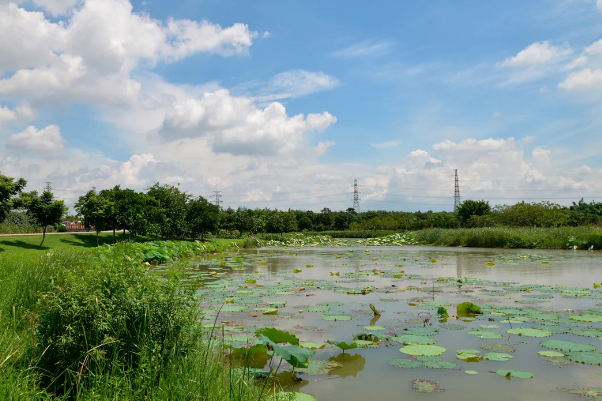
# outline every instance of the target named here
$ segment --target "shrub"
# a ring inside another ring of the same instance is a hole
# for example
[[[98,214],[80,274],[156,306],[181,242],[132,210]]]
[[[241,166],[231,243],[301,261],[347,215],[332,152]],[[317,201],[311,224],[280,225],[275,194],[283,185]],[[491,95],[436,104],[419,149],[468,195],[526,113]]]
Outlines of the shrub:
[[[190,307],[193,301],[192,291],[182,287],[176,274],[172,271],[166,280],[148,271],[144,265],[142,251],[132,244],[120,244],[100,251],[98,256],[90,265],[56,271],[51,290],[43,296],[38,308],[39,318],[36,328],[37,343],[35,347],[35,354],[39,359],[38,367],[47,384],[51,382],[55,391],[70,393],[84,387],[87,379],[109,372],[136,370],[137,379],[153,382],[172,358],[185,355],[194,344],[196,311]]]
[[[66,232],[67,230],[66,226],[63,224],[58,224],[56,227],[56,231],[59,232]]]

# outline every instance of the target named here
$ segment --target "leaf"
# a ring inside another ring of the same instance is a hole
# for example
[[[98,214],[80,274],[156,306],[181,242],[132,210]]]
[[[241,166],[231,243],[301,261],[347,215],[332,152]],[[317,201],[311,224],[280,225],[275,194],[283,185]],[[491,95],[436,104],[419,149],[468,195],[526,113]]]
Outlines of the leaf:
[[[524,379],[529,379],[534,377],[534,374],[529,372],[518,371],[512,370],[498,370],[494,372],[499,375],[503,376],[509,379],[512,377]]]
[[[436,382],[422,379],[411,380],[410,385],[413,390],[420,393],[431,393],[444,392],[445,390],[443,387],[439,386]]]
[[[263,328],[256,331],[255,333],[257,337],[261,338],[262,336],[266,338],[270,341],[276,343],[288,343],[294,345],[299,345],[299,339],[295,335],[285,331],[280,330],[273,328]]]
[[[438,340],[430,337],[425,336],[413,335],[401,335],[390,338],[395,342],[406,345],[412,344],[423,345],[430,345],[434,344],[438,342]]]
[[[358,348],[357,344],[354,342],[349,343],[341,341],[330,341],[329,339],[328,343],[336,346],[344,351],[346,350]]]
[[[399,350],[399,351],[408,355],[419,356],[437,356],[442,354],[448,350],[446,348],[434,345],[412,345],[405,346]]]
[[[508,329],[507,331],[509,334],[513,334],[521,336],[532,337],[549,337],[553,335],[553,333],[549,331],[540,329],[528,328],[515,328],[513,329]]]
[[[586,343],[577,342],[566,340],[544,340],[539,343],[542,347],[561,351],[576,352],[587,352],[596,351],[597,347],[593,345]]]
[[[380,312],[375,308],[373,304],[369,304],[370,307],[374,314],[375,315],[380,316]]]
[[[602,354],[593,352],[568,352],[565,354],[565,358],[573,362],[577,362],[582,364],[586,364],[602,366]]]
[[[484,353],[483,357],[485,360],[498,361],[506,361],[512,358],[512,355],[504,353],[490,352],[485,354]]]
[[[457,306],[457,316],[460,317],[464,317],[482,313],[481,308],[478,306],[472,303],[468,302],[465,302],[458,305]]]
[[[437,314],[438,314],[440,318],[449,318],[449,315],[447,309],[444,307],[438,307]]]
[[[259,337],[260,340],[267,343],[273,347],[274,354],[287,361],[292,367],[307,368],[308,366],[308,358],[315,356],[315,351],[302,348],[297,345],[290,345],[282,346],[272,341],[264,335],[260,334]]]

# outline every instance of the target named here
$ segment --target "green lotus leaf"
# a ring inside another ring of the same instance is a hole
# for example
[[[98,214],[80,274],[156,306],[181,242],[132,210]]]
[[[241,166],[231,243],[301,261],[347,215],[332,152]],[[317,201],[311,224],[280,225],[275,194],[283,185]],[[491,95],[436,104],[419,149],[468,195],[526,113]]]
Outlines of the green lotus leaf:
[[[325,344],[320,344],[312,342],[306,342],[298,344],[303,348],[315,350],[318,349],[323,349],[325,346]]]
[[[244,306],[234,305],[229,305],[221,308],[221,312],[239,312],[246,311],[248,308]]]
[[[461,349],[463,350],[458,350],[456,353],[456,358],[462,360],[466,362],[479,362],[483,359],[483,355],[477,355],[481,353],[480,352],[479,350],[471,349]]]
[[[480,325],[480,328],[485,329],[495,329],[501,327],[498,325],[490,324],[488,325]]]
[[[513,329],[509,329],[506,331],[510,334],[513,334],[521,336],[532,337],[549,337],[553,335],[553,333],[549,331],[545,330],[530,328],[515,328]]]
[[[400,352],[404,353],[408,355],[419,356],[437,356],[442,354],[448,350],[446,348],[434,345],[407,345],[400,349]]]
[[[266,308],[265,308],[263,312],[264,315],[274,315],[278,314],[279,310],[278,309]]]
[[[470,302],[465,302],[458,305],[457,306],[457,316],[460,317],[464,317],[482,313],[481,308],[477,305],[474,304]]]
[[[330,344],[332,344],[343,350],[343,351],[351,349],[354,349],[358,347],[356,343],[354,342],[349,343],[341,341],[329,341],[331,340],[327,341]]]
[[[592,314],[584,314],[582,315],[574,315],[569,318],[573,320],[584,322],[602,322],[602,315]]]
[[[596,337],[602,337],[602,331],[594,330],[572,330],[570,333],[578,336],[595,338]]]
[[[478,373],[477,371],[471,370],[466,370],[465,373],[471,375],[477,375]]]
[[[374,341],[366,340],[361,340],[357,339],[353,341],[358,347],[366,347],[372,345],[376,344],[375,343]]]
[[[369,331],[381,331],[386,329],[386,327],[382,326],[364,326],[363,329]]]
[[[281,307],[285,306],[287,302],[285,301],[267,301],[266,303],[271,306],[276,306]]]
[[[481,344],[480,347],[482,349],[491,352],[513,353],[517,350],[511,346],[507,344]]]
[[[289,343],[293,345],[299,345],[299,339],[295,335],[285,331],[280,330],[273,328],[263,328],[255,331],[255,335],[258,337],[263,336],[272,342],[277,343]]]
[[[431,362],[440,361],[443,359],[439,356],[420,356],[416,357],[416,360],[423,362]]]
[[[560,352],[554,351],[540,351],[539,350],[538,355],[546,357],[564,357],[565,354]]]
[[[272,341],[264,335],[259,335],[260,340],[271,345],[275,354],[288,362],[292,366],[296,368],[308,368],[308,359],[315,355],[315,351],[302,348],[297,345],[290,345],[282,346]]]
[[[323,302],[318,304],[320,306],[342,306],[345,304],[342,302]]]
[[[318,361],[310,361],[307,368],[299,368],[298,371],[301,372],[313,375],[318,375],[329,374],[343,366],[341,364],[334,361],[328,361],[320,360]]]
[[[597,347],[593,345],[586,343],[577,342],[566,340],[544,340],[539,343],[539,345],[545,348],[557,350],[561,351],[574,352],[587,352],[596,351]]]
[[[512,358],[512,355],[504,353],[491,352],[483,354],[483,358],[486,360],[497,361],[506,361]]]
[[[453,362],[445,361],[427,361],[429,362],[424,362],[424,366],[428,368],[435,369],[453,369],[457,367],[457,364]]]
[[[446,390],[435,382],[427,380],[421,379],[411,380],[410,385],[413,390],[420,393],[432,393],[443,392]]]
[[[317,312],[321,313],[329,311],[331,309],[328,307],[311,307],[306,309],[307,312]]]
[[[450,330],[462,330],[467,328],[466,326],[459,324],[452,323],[448,323],[446,324],[441,324],[439,327]]]
[[[435,328],[423,327],[419,327],[416,326],[412,327],[408,327],[403,330],[407,334],[417,335],[428,336],[433,336],[439,334],[439,330]]]
[[[387,362],[389,365],[398,367],[403,368],[416,368],[422,366],[423,366],[422,362],[416,360],[408,359],[392,359]]]
[[[518,371],[512,370],[498,370],[494,372],[501,376],[507,377],[508,379],[512,377],[517,378],[525,379],[529,379],[534,377],[534,374],[529,372]]]
[[[602,353],[588,352],[565,352],[565,358],[573,362],[577,362],[582,364],[586,364],[602,366]]]
[[[438,340],[430,337],[425,336],[413,335],[401,335],[390,338],[395,342],[406,345],[413,344],[426,345],[430,345],[434,344],[438,342]]]
[[[317,401],[315,397],[309,394],[294,392],[295,393],[287,392],[281,392],[279,393],[278,393],[274,401]]]
[[[474,330],[469,332],[466,334],[474,335],[480,338],[489,339],[498,339],[503,337],[502,335],[496,332],[487,331],[483,330]]]
[[[352,320],[352,317],[351,316],[343,315],[338,315],[331,316],[333,315],[329,315],[327,316],[322,316],[321,318],[322,320],[331,321],[347,321]]]

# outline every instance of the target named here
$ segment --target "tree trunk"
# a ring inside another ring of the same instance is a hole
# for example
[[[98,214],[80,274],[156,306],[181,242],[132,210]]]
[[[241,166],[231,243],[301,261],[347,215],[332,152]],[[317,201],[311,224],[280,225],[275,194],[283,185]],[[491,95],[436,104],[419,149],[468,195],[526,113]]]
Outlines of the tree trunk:
[[[126,230],[124,227],[123,232],[123,239],[125,242],[125,236]]]
[[[42,241],[38,247],[38,249],[41,249],[45,239],[45,237],[47,226],[44,226],[43,229],[43,237]]]
[[[96,237],[97,247],[99,247],[99,232],[97,229],[96,233]]]
[[[201,232],[201,241],[205,240],[204,239],[204,232]]]
[[[116,230],[114,225],[113,230],[113,237],[115,243],[116,241]]]

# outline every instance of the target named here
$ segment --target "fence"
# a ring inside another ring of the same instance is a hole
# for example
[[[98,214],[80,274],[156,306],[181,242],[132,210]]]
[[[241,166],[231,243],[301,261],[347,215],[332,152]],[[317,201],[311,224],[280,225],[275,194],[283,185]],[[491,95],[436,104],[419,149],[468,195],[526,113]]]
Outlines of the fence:
[[[94,227],[89,228],[91,229],[86,228],[83,224],[67,224],[69,225],[65,225],[67,231],[87,231],[94,230]]]

